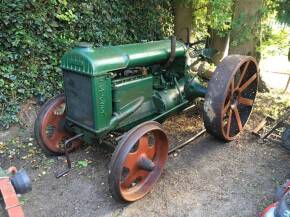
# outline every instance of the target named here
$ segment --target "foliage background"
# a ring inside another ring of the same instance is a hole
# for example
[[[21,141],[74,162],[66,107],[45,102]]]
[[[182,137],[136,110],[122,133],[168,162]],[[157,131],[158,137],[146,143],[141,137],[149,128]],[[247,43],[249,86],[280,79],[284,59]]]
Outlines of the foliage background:
[[[8,128],[10,124],[18,121],[17,114],[20,108],[19,104],[28,98],[36,97],[41,103],[47,98],[62,90],[62,74],[58,67],[61,57],[66,50],[73,46],[74,42],[83,41],[93,42],[95,46],[121,44],[136,42],[143,40],[158,40],[173,33],[173,14],[171,5],[169,0],[149,0],[145,1],[141,0],[92,0],[78,1],[56,0],[2,0],[0,3],[0,128]]]

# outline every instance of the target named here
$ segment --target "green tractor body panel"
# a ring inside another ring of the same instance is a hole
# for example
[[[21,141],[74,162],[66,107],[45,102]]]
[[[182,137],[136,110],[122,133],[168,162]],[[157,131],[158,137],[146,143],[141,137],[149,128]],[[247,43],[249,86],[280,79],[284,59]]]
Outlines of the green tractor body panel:
[[[169,64],[168,61],[172,56],[171,40],[163,40],[161,41],[115,46],[93,48],[92,46],[78,46],[67,52],[63,57],[61,61],[61,67],[63,71],[64,79],[64,85],[66,100],[66,112],[67,125],[73,131],[79,133],[83,133],[89,137],[101,137],[106,135],[111,131],[121,131],[126,130],[146,120],[154,120],[161,121],[172,113],[180,110],[184,108],[197,97],[204,96],[206,89],[192,80],[188,73],[189,68],[186,64],[186,56],[187,48],[182,42],[176,42],[173,59]]]

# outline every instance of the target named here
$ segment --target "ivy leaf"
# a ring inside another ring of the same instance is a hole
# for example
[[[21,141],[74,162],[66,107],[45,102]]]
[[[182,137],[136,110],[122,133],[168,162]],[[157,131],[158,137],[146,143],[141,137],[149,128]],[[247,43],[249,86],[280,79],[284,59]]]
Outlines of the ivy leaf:
[[[88,161],[86,160],[80,160],[77,162],[77,166],[80,168],[86,168],[88,165]]]

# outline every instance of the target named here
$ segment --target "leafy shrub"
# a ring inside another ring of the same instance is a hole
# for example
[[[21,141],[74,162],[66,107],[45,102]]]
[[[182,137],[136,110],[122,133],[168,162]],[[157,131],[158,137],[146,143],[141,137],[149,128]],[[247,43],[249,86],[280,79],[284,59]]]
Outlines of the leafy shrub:
[[[17,122],[17,113],[19,110],[19,104],[28,98],[35,97],[42,102],[47,98],[62,90],[62,75],[60,69],[58,68],[60,59],[64,52],[71,47],[78,41],[86,41],[94,43],[97,46],[121,44],[136,42],[143,40],[157,40],[162,38],[171,34],[173,30],[173,20],[171,4],[169,0],[149,0],[145,1],[141,0],[89,0],[79,1],[57,0],[2,0],[0,3],[0,128],[8,128],[10,124]]]

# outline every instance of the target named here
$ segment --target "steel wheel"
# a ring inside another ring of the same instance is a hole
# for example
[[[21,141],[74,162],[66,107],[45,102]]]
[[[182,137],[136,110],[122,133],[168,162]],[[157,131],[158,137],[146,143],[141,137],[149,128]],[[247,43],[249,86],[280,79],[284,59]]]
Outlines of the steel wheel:
[[[250,116],[256,95],[258,83],[258,69],[257,64],[254,58],[247,56],[233,55],[225,58],[217,67],[211,79],[208,84],[208,91],[205,97],[204,110],[204,123],[208,132],[217,137],[227,141],[231,141],[242,131]]]
[[[44,150],[46,154],[53,155],[59,155],[64,154],[64,141],[69,138],[73,136],[72,134],[68,132],[64,129],[65,113],[65,99],[64,95],[60,95],[47,101],[42,107],[39,113],[35,122],[34,129],[35,136],[36,140],[40,147]],[[81,140],[76,140],[71,143],[71,145],[68,150],[70,152],[74,150],[75,148],[79,147],[82,142]]]
[[[119,201],[129,201],[127,202],[135,201],[145,196],[152,188],[159,178],[162,172],[166,162],[168,154],[168,139],[160,124],[154,121],[150,121],[139,125],[128,132],[119,143],[113,154],[110,166],[109,175],[109,186],[114,198]]]

